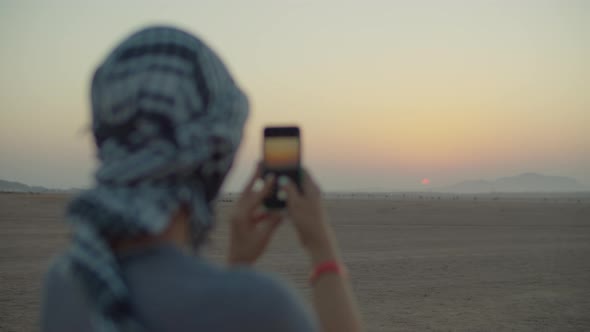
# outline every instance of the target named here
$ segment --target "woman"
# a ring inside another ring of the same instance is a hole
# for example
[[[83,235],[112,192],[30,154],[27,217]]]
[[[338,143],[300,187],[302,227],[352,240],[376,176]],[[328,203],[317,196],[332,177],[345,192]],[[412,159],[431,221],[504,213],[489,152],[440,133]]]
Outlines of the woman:
[[[153,27],[135,33],[114,49],[94,74],[91,93],[93,128],[100,164],[96,174],[96,187],[78,195],[68,206],[66,215],[73,228],[72,243],[68,250],[55,261],[46,275],[41,324],[44,331],[360,331],[360,322],[321,203],[320,190],[307,173],[304,177],[302,193],[284,177],[277,181],[288,194],[287,212],[310,259],[314,273],[312,283],[316,315],[310,315],[301,301],[285,283],[249,268],[261,254],[282,218],[280,214],[262,212],[261,203],[276,181],[273,177],[266,179],[263,190],[254,191],[254,184],[260,176],[260,168],[255,172],[243,192],[231,217],[231,233],[228,268],[215,266],[189,251],[200,246],[213,225],[212,205],[239,145],[248,110],[247,100],[215,53],[194,36],[173,28]]]

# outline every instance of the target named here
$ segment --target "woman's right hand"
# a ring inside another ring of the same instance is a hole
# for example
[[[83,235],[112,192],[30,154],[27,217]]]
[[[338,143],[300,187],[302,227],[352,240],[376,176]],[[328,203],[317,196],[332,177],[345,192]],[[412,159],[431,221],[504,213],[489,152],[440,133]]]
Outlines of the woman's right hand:
[[[308,173],[304,172],[302,182],[302,193],[293,182],[284,177],[279,177],[279,185],[287,194],[287,208],[288,214],[297,231],[303,245],[310,253],[312,264],[315,268],[325,261],[341,262],[338,252],[335,239],[328,223],[325,211],[323,207],[320,189]],[[323,332],[358,332],[363,331],[362,321],[350,286],[350,282],[344,273],[324,275],[313,282],[313,297],[317,316]]]
[[[278,182],[279,186],[287,193],[287,208],[288,214],[297,231],[300,241],[305,249],[311,254],[313,263],[318,263],[322,261],[337,259],[337,253],[335,247],[335,242],[322,202],[321,191],[319,187],[312,178],[304,169],[303,173],[301,187],[302,191],[300,191],[295,183],[285,176],[279,177]]]

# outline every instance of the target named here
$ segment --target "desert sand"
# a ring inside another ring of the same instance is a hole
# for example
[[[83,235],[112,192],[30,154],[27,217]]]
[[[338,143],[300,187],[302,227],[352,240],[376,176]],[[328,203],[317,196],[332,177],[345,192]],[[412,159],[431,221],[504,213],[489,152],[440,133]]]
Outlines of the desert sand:
[[[590,194],[460,195],[426,194],[366,195],[333,195],[326,202],[363,315],[368,331],[507,331],[586,331],[590,330]],[[0,194],[0,331],[34,331],[38,329],[39,306],[42,276],[52,257],[67,245],[68,229],[62,219],[63,209],[69,197],[65,195]],[[258,264],[257,268],[282,275],[308,298],[310,292],[307,283],[309,265],[290,226],[287,222],[281,227],[269,250]],[[218,204],[219,224],[202,254],[222,264],[227,244],[227,226],[224,219],[232,204],[229,199]]]

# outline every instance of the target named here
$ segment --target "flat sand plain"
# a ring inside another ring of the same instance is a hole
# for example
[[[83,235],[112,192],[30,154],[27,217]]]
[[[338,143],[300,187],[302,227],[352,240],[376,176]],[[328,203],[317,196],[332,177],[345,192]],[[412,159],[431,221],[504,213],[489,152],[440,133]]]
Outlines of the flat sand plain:
[[[474,195],[457,196],[429,194],[400,194],[387,197],[382,195],[347,197],[340,195],[325,202],[346,261],[368,331],[540,331],[590,331],[590,194]],[[33,194],[0,194],[0,331],[34,331],[38,329],[39,304],[42,276],[51,258],[67,245],[68,230],[62,219],[63,209],[69,197],[65,195]],[[307,297],[309,293],[307,282],[309,267],[290,226],[287,222],[280,229],[269,250],[256,267],[282,275]],[[218,203],[219,223],[204,251],[204,255],[222,263],[227,245],[227,226],[223,220],[233,203],[227,201]]]

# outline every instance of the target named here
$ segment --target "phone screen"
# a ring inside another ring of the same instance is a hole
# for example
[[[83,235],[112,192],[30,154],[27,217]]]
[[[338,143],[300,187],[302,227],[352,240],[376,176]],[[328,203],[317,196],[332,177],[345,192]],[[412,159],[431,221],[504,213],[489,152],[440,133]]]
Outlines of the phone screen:
[[[266,127],[264,131],[263,156],[264,174],[273,173],[277,178],[281,176],[287,176],[298,186],[300,186],[301,149],[300,132],[298,127]],[[265,200],[265,206],[274,209],[281,209],[285,207],[286,203],[286,198],[285,193],[278,189],[276,182],[271,193]]]
[[[265,165],[269,170],[276,171],[286,171],[296,169],[299,167],[299,153],[300,149],[299,144],[299,137],[289,136],[279,137],[266,137],[264,144],[264,157]]]

